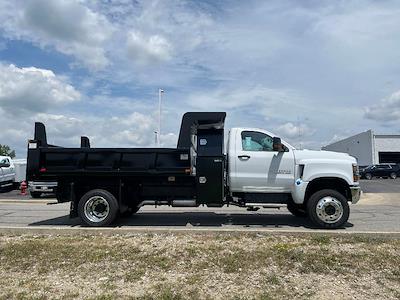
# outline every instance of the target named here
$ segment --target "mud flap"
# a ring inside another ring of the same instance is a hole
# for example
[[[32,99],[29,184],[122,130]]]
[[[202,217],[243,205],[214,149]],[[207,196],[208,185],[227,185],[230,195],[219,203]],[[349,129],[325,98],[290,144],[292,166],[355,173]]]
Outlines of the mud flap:
[[[74,182],[70,183],[70,212],[69,216],[70,218],[74,218],[78,217],[78,204],[76,198],[76,196],[74,186]]]

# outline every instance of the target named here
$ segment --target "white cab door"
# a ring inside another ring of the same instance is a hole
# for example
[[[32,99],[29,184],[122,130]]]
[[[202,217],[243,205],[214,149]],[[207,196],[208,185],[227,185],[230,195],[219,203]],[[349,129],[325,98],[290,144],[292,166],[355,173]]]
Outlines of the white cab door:
[[[262,131],[238,130],[235,139],[235,157],[231,157],[234,159],[234,172],[232,172],[230,180],[231,188],[232,192],[260,192],[258,193],[290,192],[294,182],[294,155],[292,150],[288,148],[288,152],[279,152],[273,150],[273,140],[271,136]]]

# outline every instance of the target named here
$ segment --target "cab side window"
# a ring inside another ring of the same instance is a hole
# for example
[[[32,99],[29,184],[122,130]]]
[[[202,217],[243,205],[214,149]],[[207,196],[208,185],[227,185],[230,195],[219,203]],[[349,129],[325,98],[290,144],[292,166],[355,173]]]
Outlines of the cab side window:
[[[244,131],[241,133],[242,145],[242,149],[245,151],[273,151],[273,138],[268,135],[260,132],[250,131]]]

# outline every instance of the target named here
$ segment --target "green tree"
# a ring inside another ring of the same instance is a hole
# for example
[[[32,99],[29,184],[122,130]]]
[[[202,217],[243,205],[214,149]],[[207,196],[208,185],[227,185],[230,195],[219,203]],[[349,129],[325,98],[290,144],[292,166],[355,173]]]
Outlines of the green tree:
[[[10,156],[11,158],[15,158],[15,150],[11,150],[11,148],[7,145],[1,145],[0,143],[0,155],[6,156]]]

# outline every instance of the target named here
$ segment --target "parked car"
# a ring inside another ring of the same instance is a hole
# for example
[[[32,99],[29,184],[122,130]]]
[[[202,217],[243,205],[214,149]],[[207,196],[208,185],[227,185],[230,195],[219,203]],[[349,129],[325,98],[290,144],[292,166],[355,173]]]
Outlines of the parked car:
[[[372,165],[364,169],[360,169],[360,174],[361,178],[364,178],[369,180],[375,177],[378,177],[396,179],[400,174],[400,166],[395,164],[379,164],[375,165]]]
[[[359,172],[363,172],[366,168],[370,167],[372,165],[363,165],[361,166],[360,164],[359,168]]]
[[[196,207],[203,205],[210,207],[221,207],[229,205],[252,209],[268,206],[269,203],[278,204],[286,204],[289,211],[296,217],[308,217],[317,227],[334,228],[342,227],[348,221],[350,210],[348,202],[357,203],[361,194],[358,169],[356,159],[348,154],[324,151],[297,150],[288,143],[267,130],[254,128],[232,128],[228,134],[227,155],[224,154],[224,123],[226,114],[222,112],[194,112],[184,114],[176,148],[91,148],[88,137],[81,137],[81,148],[67,148],[48,145],[44,123],[35,123],[34,139],[29,141],[28,150],[27,179],[31,181],[45,181],[55,177],[58,183],[56,196],[59,203],[71,202],[70,217],[79,216],[83,224],[91,226],[106,226],[114,222],[119,215],[135,214],[143,205],[170,205],[174,207]]]
[[[0,156],[0,190],[2,190],[5,188],[13,188],[15,180],[15,167],[11,159],[11,157],[7,156]]]

